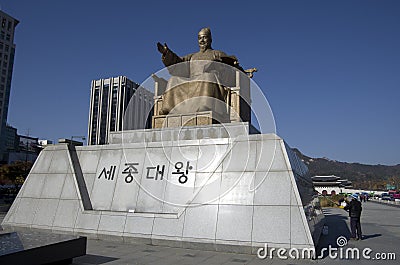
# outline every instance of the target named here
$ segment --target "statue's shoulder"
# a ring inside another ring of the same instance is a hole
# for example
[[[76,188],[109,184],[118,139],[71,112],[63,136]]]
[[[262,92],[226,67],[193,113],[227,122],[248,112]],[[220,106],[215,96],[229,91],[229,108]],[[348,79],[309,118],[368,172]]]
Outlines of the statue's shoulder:
[[[214,54],[214,58],[218,59],[218,61],[220,61],[229,65],[237,67],[238,61],[238,59],[233,55],[227,55],[225,52],[217,50],[213,50]]]
[[[218,50],[212,50],[213,53],[215,57],[219,58],[226,57],[227,57],[227,54],[225,52]]]
[[[190,53],[192,54],[188,54],[182,57],[183,61],[190,61],[192,57],[195,53]]]

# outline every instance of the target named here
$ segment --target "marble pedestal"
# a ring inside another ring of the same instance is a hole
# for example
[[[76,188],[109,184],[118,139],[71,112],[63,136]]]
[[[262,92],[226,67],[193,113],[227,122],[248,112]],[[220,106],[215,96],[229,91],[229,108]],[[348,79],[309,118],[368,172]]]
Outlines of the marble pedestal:
[[[223,117],[212,111],[202,111],[204,112],[199,112],[191,114],[180,114],[158,115],[152,117],[152,128],[156,129],[159,128],[167,128],[187,126],[202,126],[215,124],[227,121],[227,117]]]
[[[291,248],[313,248],[318,239],[322,225],[320,209],[312,207],[313,189],[307,168],[286,143],[277,134],[249,134],[250,128],[246,122],[226,125],[196,126],[188,128],[171,128],[160,130],[142,130],[111,134],[109,145],[75,147],[62,144],[47,147],[41,153],[3,222],[2,227],[20,227],[39,229],[125,241],[138,241],[154,244],[246,253],[251,253],[263,246]]]

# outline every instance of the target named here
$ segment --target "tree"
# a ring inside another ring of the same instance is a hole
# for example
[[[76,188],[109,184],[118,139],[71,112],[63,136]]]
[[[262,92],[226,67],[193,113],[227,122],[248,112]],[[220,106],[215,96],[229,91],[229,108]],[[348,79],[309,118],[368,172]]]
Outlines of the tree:
[[[28,175],[33,165],[33,163],[28,161],[16,161],[15,163],[2,165],[0,168],[0,180],[4,181],[8,180],[9,181],[16,186],[22,185],[24,181]]]

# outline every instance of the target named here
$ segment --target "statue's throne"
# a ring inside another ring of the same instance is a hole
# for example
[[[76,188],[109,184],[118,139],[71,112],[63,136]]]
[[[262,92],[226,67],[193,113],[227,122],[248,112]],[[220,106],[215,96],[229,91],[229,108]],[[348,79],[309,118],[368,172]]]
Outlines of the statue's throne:
[[[160,115],[160,111],[162,107],[163,95],[166,90],[167,84],[166,80],[153,74],[152,76],[155,83],[154,92],[155,90],[154,103],[154,114],[152,120],[152,128],[176,127],[187,126],[208,125],[218,123],[245,122],[251,122],[250,93],[250,77],[252,77],[252,73],[257,70],[254,68],[249,70],[245,70],[246,74],[239,70],[235,70],[235,79],[230,87],[226,87],[227,91],[226,104],[227,114],[225,118],[213,111],[205,111],[193,113]]]

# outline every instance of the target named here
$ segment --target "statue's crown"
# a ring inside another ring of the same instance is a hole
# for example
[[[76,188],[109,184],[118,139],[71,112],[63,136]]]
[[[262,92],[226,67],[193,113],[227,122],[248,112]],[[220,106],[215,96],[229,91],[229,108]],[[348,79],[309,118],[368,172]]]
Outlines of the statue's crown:
[[[207,28],[202,28],[199,32],[198,34],[201,35],[199,34],[204,34],[210,36],[211,36],[211,32],[210,28],[206,27]]]

